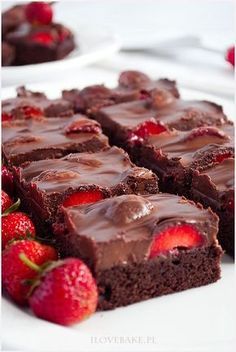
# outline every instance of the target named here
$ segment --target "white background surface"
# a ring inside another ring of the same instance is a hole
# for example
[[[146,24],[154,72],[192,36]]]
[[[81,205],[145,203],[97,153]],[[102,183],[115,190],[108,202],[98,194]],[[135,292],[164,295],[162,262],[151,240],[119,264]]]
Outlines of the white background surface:
[[[222,278],[218,283],[172,295],[167,296],[108,312],[96,314],[85,322],[70,328],[61,327],[35,318],[26,311],[20,310],[8,301],[3,300],[2,313],[2,333],[4,349],[28,351],[118,351],[199,352],[234,352],[236,346],[235,335],[236,327],[235,272],[232,260],[224,256]],[[55,6],[57,20],[69,25],[87,27],[93,30],[105,27],[108,33],[116,32],[120,37],[125,47],[149,42],[156,43],[166,32],[173,33],[197,34],[206,45],[222,51],[234,42],[233,23],[233,1],[195,0],[182,1],[174,0],[108,0],[87,1],[62,1]],[[181,87],[181,92],[185,98],[210,99],[223,105],[227,114],[233,119],[236,117],[233,104],[234,82],[232,68],[225,62],[223,56],[197,50],[181,50],[168,57],[157,55],[118,53],[107,60],[103,60],[91,68],[74,71],[70,74],[61,72],[50,79],[45,75],[44,83],[33,85],[36,90],[45,90],[51,97],[58,96],[62,88],[82,87],[94,83],[106,83],[112,86],[116,83],[117,73],[125,68],[133,68],[145,71],[155,77],[166,77],[179,80]],[[104,343],[104,339],[120,337],[153,336],[156,343],[140,344]],[[14,91],[9,88],[2,90],[2,98],[12,96]],[[103,343],[91,343],[94,337],[102,338]],[[27,78],[22,74],[22,85]]]

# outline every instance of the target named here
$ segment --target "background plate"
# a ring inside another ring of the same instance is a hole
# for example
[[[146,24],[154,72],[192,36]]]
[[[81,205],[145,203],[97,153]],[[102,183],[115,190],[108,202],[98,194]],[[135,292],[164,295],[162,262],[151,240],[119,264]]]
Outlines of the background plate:
[[[60,326],[35,318],[29,311],[18,308],[5,297],[2,301],[2,338],[4,350],[73,352],[88,351],[150,351],[173,352],[233,352],[236,344],[235,335],[235,319],[236,313],[235,290],[235,274],[233,261],[226,254],[223,258],[221,280],[214,284],[178,293],[157,298],[112,311],[97,313],[89,319],[80,324],[68,328]],[[86,69],[81,71],[76,79],[80,87],[89,84],[102,82],[113,86],[117,79],[116,75],[98,70]],[[230,116],[234,116],[234,104],[227,100],[220,99],[194,91],[181,89],[182,96],[187,99],[207,99],[212,100],[223,105],[226,113]],[[68,81],[58,84],[36,84],[27,86],[32,89],[45,91],[50,97],[57,97],[61,89],[75,87],[75,81]],[[2,89],[2,97],[6,98],[15,95],[14,87]]]

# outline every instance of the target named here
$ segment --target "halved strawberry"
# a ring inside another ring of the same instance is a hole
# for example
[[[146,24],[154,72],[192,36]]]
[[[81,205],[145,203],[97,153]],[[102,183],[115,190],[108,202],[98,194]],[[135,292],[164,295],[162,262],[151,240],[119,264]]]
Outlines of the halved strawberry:
[[[72,194],[63,202],[63,206],[66,207],[72,206],[79,205],[83,204],[96,202],[103,199],[104,198],[102,192],[98,190],[93,190],[89,191],[80,191]]]
[[[23,114],[25,119],[36,118],[44,116],[43,115],[43,111],[42,113],[41,109],[35,107],[29,106],[24,106],[20,108],[22,110],[22,114]]]
[[[187,224],[182,224],[180,225],[176,225],[169,227],[165,230],[157,234],[152,244],[150,252],[149,258],[153,258],[161,253],[164,253],[179,247],[186,248],[190,248],[197,247],[203,245],[204,241],[203,237],[196,228],[191,225]]]
[[[232,158],[232,154],[229,152],[225,152],[225,153],[217,155],[214,157],[213,161],[219,163],[223,162],[225,160],[230,158],[231,156]]]
[[[146,121],[143,123],[138,125],[133,131],[134,134],[139,137],[144,138],[153,135],[157,135],[165,131],[166,131],[166,127],[160,123],[155,121],[156,120],[148,120],[150,121]]]
[[[37,43],[48,45],[52,44],[55,41],[53,36],[49,33],[43,32],[39,32],[35,34],[33,34],[30,38],[30,40]]]
[[[2,113],[2,121],[11,121],[13,119],[13,115],[9,113],[3,112]]]

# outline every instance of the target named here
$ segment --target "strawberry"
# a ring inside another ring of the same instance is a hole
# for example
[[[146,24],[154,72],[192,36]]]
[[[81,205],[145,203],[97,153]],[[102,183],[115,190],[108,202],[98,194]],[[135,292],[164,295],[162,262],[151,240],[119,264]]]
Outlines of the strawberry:
[[[30,39],[34,42],[45,45],[49,45],[53,43],[55,40],[53,36],[49,33],[44,32],[40,32],[38,33],[37,33],[33,35],[31,35]]]
[[[3,251],[2,256],[2,278],[3,286],[8,293],[15,302],[21,305],[27,304],[27,296],[29,292],[31,286],[29,284],[30,280],[32,280],[36,277],[38,273],[34,270],[28,266],[20,259],[20,255],[23,253],[34,263],[38,265],[42,265],[49,261],[56,260],[58,256],[56,250],[52,247],[44,245],[32,240],[23,240],[19,241],[16,241],[7,246],[7,248]]]
[[[157,135],[165,131],[166,131],[166,127],[163,125],[159,123],[154,120],[149,120],[151,121],[147,121],[137,126],[133,131],[134,134],[139,137],[144,138],[153,135]]]
[[[41,109],[31,106],[24,106],[20,107],[20,108],[22,115],[25,119],[36,118],[41,118],[43,115],[43,111],[42,113]]]
[[[85,319],[95,312],[97,304],[98,296],[97,287],[94,279],[89,269],[81,260],[74,258],[69,258],[62,261],[59,261],[50,267],[47,268],[42,275],[38,285],[33,291],[29,299],[29,304],[35,315],[46,320],[63,325],[70,325]]]
[[[98,190],[94,190],[92,191],[82,191],[74,193],[67,197],[67,199],[63,202],[63,206],[66,207],[78,205],[83,204],[96,202],[103,199],[104,198],[102,192]]]
[[[169,227],[163,231],[157,234],[154,238],[154,240],[151,246],[149,258],[153,258],[161,253],[164,253],[172,250],[178,247],[189,248],[200,246],[204,243],[204,239],[202,235],[198,231],[198,230],[191,225],[187,224],[182,224],[180,225],[176,225]]]
[[[13,119],[13,115],[9,113],[3,112],[2,113],[2,121],[11,121]]]
[[[24,239],[30,236],[31,237],[35,237],[35,227],[33,223],[29,217],[25,214],[21,212],[18,211],[16,212],[9,213],[5,212],[2,217],[2,248],[4,249],[8,242],[18,239]],[[17,203],[15,203],[16,205],[17,207]]]
[[[7,193],[2,190],[1,193],[1,210],[3,214],[13,203],[12,199],[9,197]]]
[[[53,13],[52,8],[49,3],[45,2],[32,2],[28,4],[27,3],[25,10],[25,15],[28,22],[34,25],[47,25],[51,23],[52,21]]]
[[[233,66],[235,66],[235,47],[233,47],[235,46],[231,47],[227,50],[225,60],[226,58],[226,61],[230,63]]]
[[[13,175],[11,171],[5,166],[2,166],[1,173],[2,186],[3,190],[7,192],[8,194],[12,194],[13,192],[14,186],[13,179]]]
[[[220,163],[224,161],[226,159],[230,159],[228,158],[232,157],[232,153],[228,152],[226,152],[215,156],[213,160],[215,162]]]

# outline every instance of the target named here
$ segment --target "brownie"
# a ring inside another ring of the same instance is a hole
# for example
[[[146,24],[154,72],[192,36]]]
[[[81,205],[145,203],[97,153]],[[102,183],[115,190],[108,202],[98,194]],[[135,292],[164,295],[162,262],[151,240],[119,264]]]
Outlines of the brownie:
[[[15,56],[15,52],[14,47],[5,42],[2,42],[2,66],[7,66],[11,65],[14,60]]]
[[[16,30],[25,20],[25,5],[15,5],[6,11],[2,13],[2,38],[4,39],[6,35],[7,34],[12,31]]]
[[[217,162],[218,159],[225,155],[234,156],[234,149],[233,145],[234,141],[234,129],[233,124],[228,123],[219,128],[211,126],[205,127],[199,127],[189,131],[168,130],[163,132],[158,135],[149,136],[143,142],[132,148],[133,157],[138,164],[149,168],[156,172],[160,179],[160,189],[165,192],[176,193],[180,195],[184,195],[188,197],[191,186],[192,172],[197,169]]]
[[[24,86],[17,88],[17,97],[9,99],[2,100],[2,121],[8,120],[33,118],[37,119],[43,117],[69,117],[73,115],[73,107],[71,103],[64,99],[48,99],[44,93],[38,92],[33,92],[28,90]]]
[[[191,194],[192,199],[203,204],[206,207],[211,207],[214,212],[216,212],[220,219],[218,239],[223,248],[229,254],[234,257],[234,168],[235,170],[234,158],[222,158],[222,161],[194,172],[192,181]]]
[[[2,122],[2,135],[3,145],[2,150],[5,161],[9,164],[18,165],[26,161],[60,158],[70,153],[89,151],[97,151],[108,146],[107,137],[103,135],[100,126],[97,122],[88,119],[82,115],[75,115],[71,118],[52,118],[48,119],[44,118],[37,120],[33,119],[8,121]]]
[[[6,35],[5,40],[11,45],[15,46],[15,58],[14,65],[23,65],[40,63],[63,59],[66,56],[75,48],[75,44],[73,35],[71,31],[63,25],[56,23],[52,23],[48,25],[32,26],[28,23],[24,23],[15,30]]]
[[[73,103],[76,112],[83,112],[93,117],[99,108],[124,102],[143,99],[149,94],[149,92],[155,88],[159,90],[160,94],[167,91],[172,96],[179,97],[179,93],[175,81],[171,81],[166,79],[153,80],[144,73],[137,71],[125,71],[121,73],[118,82],[118,87],[111,89],[103,85],[97,85],[89,86],[81,90],[76,89],[68,90],[64,90],[62,93],[63,98],[67,99]]]
[[[177,99],[168,93],[170,92],[161,93],[158,89],[154,89],[146,99],[114,105],[100,109],[95,116],[95,119],[100,122],[105,133],[109,136],[111,143],[127,148],[127,143],[135,141],[139,138],[148,133],[149,124],[152,132],[152,126],[163,130],[167,128],[173,128],[184,131],[192,129],[196,127],[211,125],[220,126],[226,122],[227,118],[223,112],[222,107],[214,103],[207,101],[194,101]]]
[[[212,211],[178,196],[167,194],[158,194],[145,196],[131,195],[125,195],[103,200],[93,204],[63,208],[63,219],[54,225],[56,240],[62,256],[69,256],[78,257],[85,261],[92,270],[97,282],[99,293],[99,300],[98,309],[105,310],[123,306],[158,296],[208,284],[220,279],[220,261],[222,250],[218,243],[216,236],[218,229],[218,218]],[[192,235],[196,237],[193,243],[187,241]]]
[[[117,195],[130,193],[141,194],[158,193],[158,183],[157,176],[149,170],[132,164],[128,155],[123,150],[116,147],[112,147],[95,153],[80,153],[70,154],[62,158],[54,160],[43,160],[25,163],[15,169],[16,179],[16,186],[21,199],[28,212],[32,213],[36,223],[42,228],[55,222],[55,218],[61,205],[68,206],[73,202],[73,204],[79,204],[82,202],[93,201]]]

